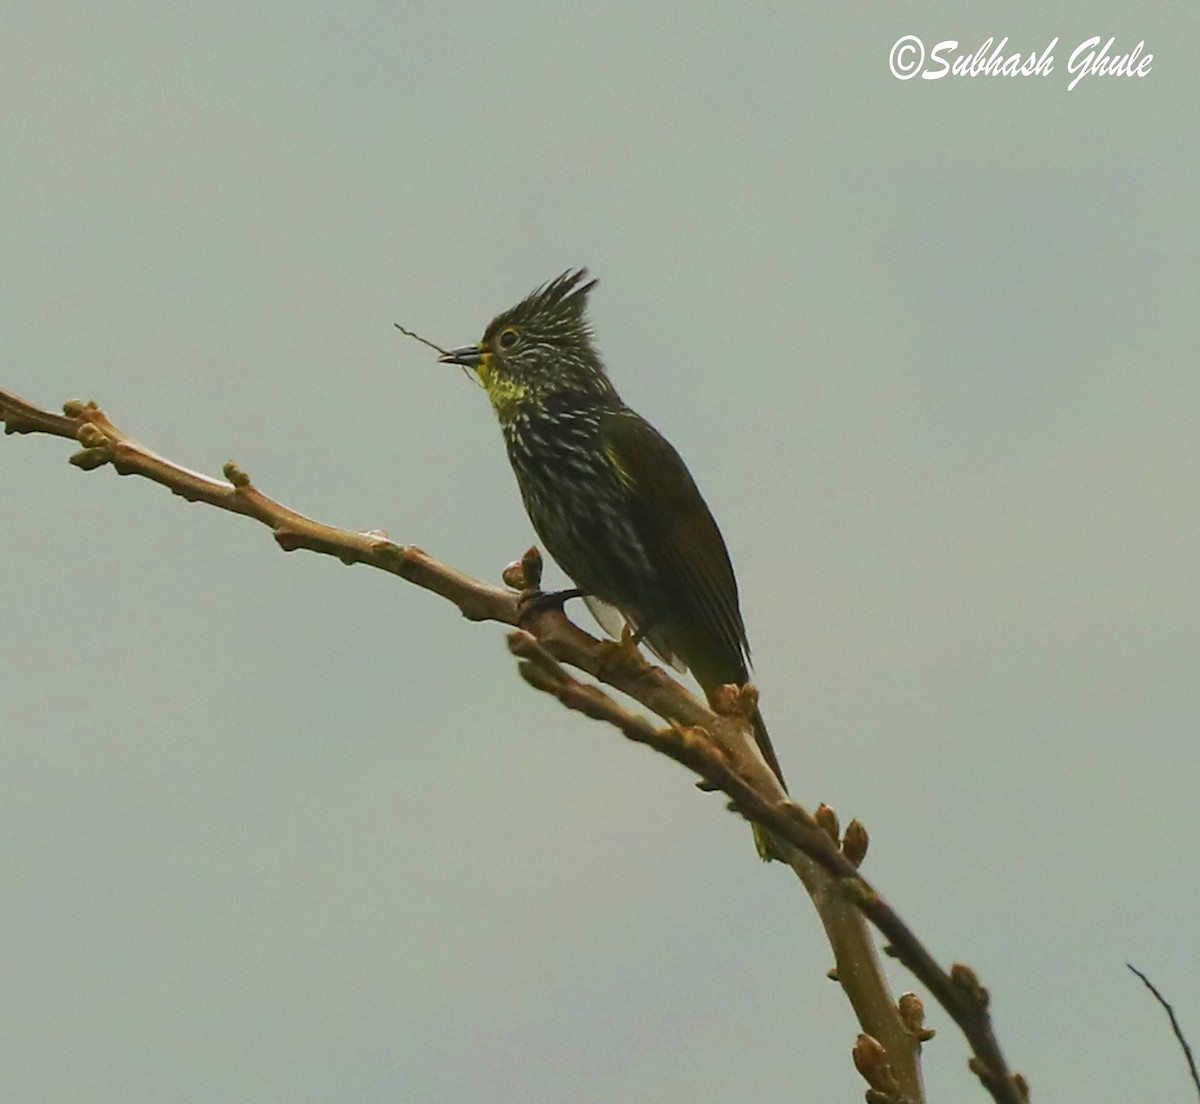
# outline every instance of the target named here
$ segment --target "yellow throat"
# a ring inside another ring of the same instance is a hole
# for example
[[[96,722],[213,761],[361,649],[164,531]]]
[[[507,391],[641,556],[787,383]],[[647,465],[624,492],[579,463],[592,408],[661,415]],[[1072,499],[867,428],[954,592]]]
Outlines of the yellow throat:
[[[526,393],[526,388],[509,377],[504,376],[493,367],[491,354],[485,351],[482,358],[475,370],[501,422],[506,423],[514,417],[518,404]]]

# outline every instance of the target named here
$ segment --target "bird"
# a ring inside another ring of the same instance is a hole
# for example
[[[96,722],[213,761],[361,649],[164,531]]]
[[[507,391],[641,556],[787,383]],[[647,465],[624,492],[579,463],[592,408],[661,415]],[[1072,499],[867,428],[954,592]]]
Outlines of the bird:
[[[723,685],[746,685],[750,676],[750,649],[729,552],[716,522],[680,454],[652,425],[622,401],[597,351],[586,307],[597,283],[584,267],[562,273],[490,321],[479,343],[443,352],[438,361],[473,370],[491,400],[527,514],[543,546],[570,579],[607,633],[644,644],[663,661],[691,672],[711,701]],[[757,704],[750,719],[759,752],[782,784],[782,771]],[[780,857],[768,834],[754,824],[756,847],[764,861]]]

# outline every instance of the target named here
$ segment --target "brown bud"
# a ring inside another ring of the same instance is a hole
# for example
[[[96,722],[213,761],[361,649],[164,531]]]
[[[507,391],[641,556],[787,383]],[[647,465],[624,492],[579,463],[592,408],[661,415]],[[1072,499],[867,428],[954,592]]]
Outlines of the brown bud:
[[[62,407],[64,415],[71,418],[79,418],[84,412],[87,405],[81,400],[76,399],[65,402]]]
[[[757,688],[751,683],[746,683],[738,689],[736,711],[747,718],[751,718],[758,709],[759,695]]]
[[[112,456],[111,451],[105,449],[87,448],[70,455],[69,463],[85,471],[93,470],[109,462]]]
[[[826,833],[835,844],[839,841],[840,825],[836,811],[823,802],[818,805],[813,814],[818,826]]]
[[[923,1026],[925,1012],[923,1003],[917,994],[910,991],[902,994],[898,1000],[897,1005],[899,1013],[906,1027],[910,1032],[914,1032]]]
[[[733,684],[726,684],[716,687],[710,695],[710,703],[714,711],[724,716],[735,712],[739,694],[739,687]]]
[[[531,546],[522,556],[521,565],[525,589],[535,590],[541,587],[543,568],[543,559],[539,549],[535,546]]]
[[[1012,1083],[1023,1100],[1027,1102],[1030,1100],[1030,1092],[1028,1083],[1024,1075],[1019,1072],[1014,1072],[1011,1076]]]
[[[224,475],[235,488],[244,488],[250,485],[250,478],[246,472],[237,465],[234,461],[231,460],[226,462],[223,468]]]
[[[888,1062],[886,1049],[872,1036],[865,1034],[859,1034],[852,1052],[852,1059],[857,1070],[871,1088],[886,1094],[895,1092],[899,1086]]]
[[[513,590],[522,591],[526,590],[522,562],[514,561],[505,566],[502,572],[502,582]]]
[[[917,994],[910,992],[905,992],[898,1000],[898,1012],[906,1028],[914,1037],[917,1041],[922,1043],[930,1040],[937,1034],[934,1030],[924,1026],[925,1009],[923,1003]]]
[[[86,448],[96,448],[101,447],[107,443],[107,439],[104,434],[97,426],[90,422],[84,422],[79,427],[76,434],[77,440]]]
[[[986,1009],[990,1001],[990,995],[988,991],[980,982],[974,970],[966,964],[953,963],[950,970],[950,975],[953,982],[982,1009]]]
[[[847,825],[842,842],[842,851],[846,858],[856,867],[860,866],[866,855],[869,844],[869,835],[864,825],[858,819],[854,819]]]

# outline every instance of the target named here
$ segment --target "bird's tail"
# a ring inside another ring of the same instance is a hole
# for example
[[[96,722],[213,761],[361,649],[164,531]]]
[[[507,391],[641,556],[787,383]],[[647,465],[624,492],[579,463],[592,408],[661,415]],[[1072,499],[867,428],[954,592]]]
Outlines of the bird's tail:
[[[756,707],[751,718],[751,723],[756,743],[765,761],[779,780],[785,791],[787,787],[784,781],[781,768],[760,711]],[[783,853],[766,829],[755,823],[752,827],[756,848],[761,859],[765,862],[774,860],[783,861]]]

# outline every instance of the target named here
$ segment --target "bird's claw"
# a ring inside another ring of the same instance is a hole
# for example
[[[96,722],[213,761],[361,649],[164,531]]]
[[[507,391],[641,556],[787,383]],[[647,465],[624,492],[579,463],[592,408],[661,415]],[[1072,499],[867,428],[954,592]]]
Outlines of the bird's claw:
[[[753,716],[758,706],[758,690],[751,682],[743,685],[725,684],[714,688],[707,694],[712,711],[721,715],[732,715],[748,718]]]
[[[556,591],[543,591],[539,589],[524,590],[517,598],[517,615],[518,625],[523,627],[528,619],[545,610],[557,609],[561,611],[565,602],[573,598],[581,597],[583,592],[575,588]]]
[[[651,666],[638,648],[639,635],[627,624],[623,630],[620,641],[603,641],[598,644],[597,650],[600,654],[602,668],[607,668],[615,673],[622,672],[632,675],[640,674]]]

